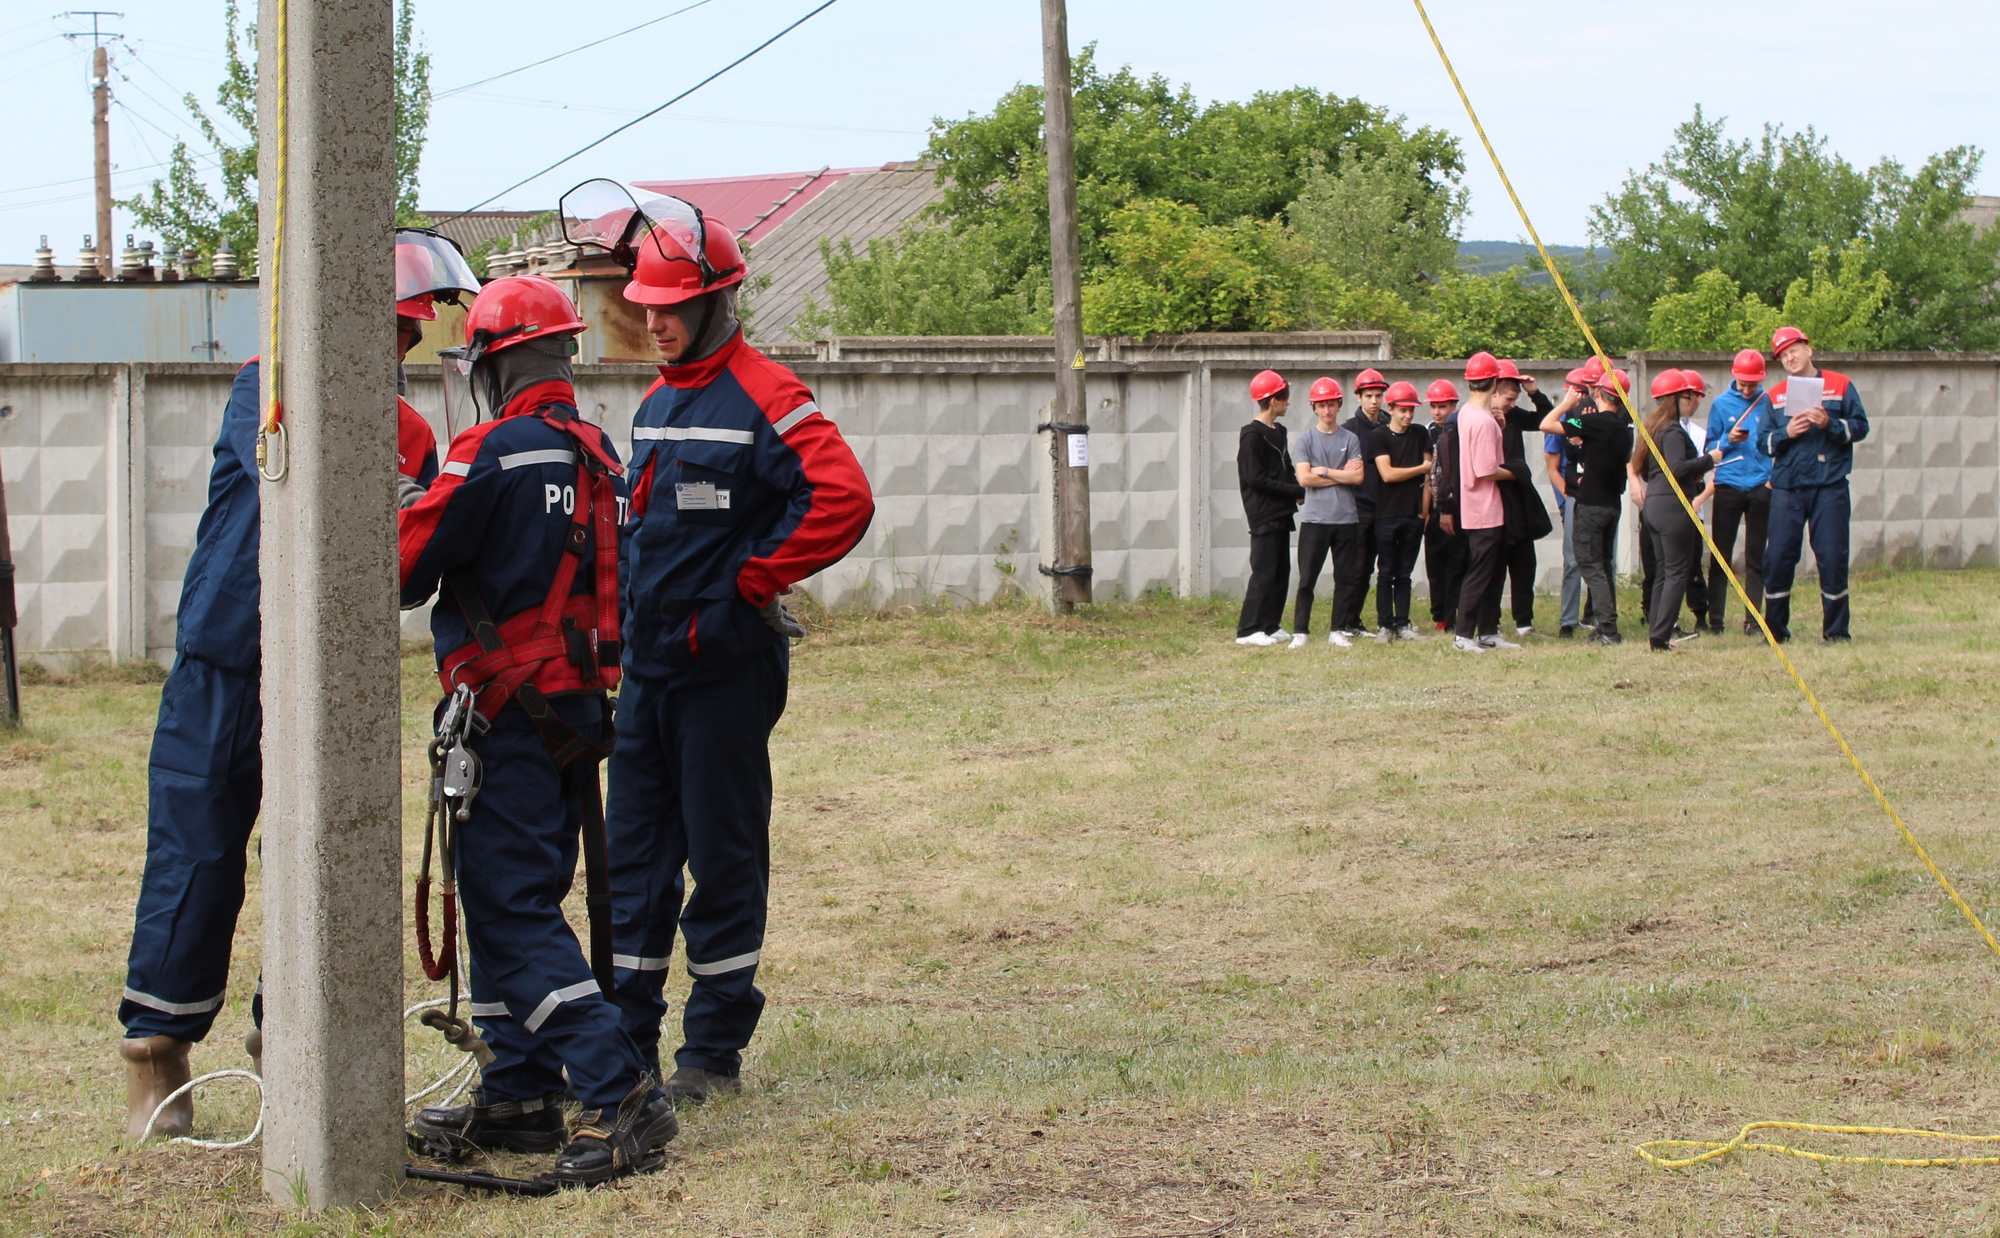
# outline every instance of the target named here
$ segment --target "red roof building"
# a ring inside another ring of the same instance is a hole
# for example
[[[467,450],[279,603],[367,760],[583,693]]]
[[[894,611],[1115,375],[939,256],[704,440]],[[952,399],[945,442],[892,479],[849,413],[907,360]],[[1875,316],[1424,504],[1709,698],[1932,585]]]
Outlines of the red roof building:
[[[685,180],[644,180],[632,182],[637,188],[678,197],[697,206],[706,217],[726,223],[745,246],[754,243],[850,174],[875,170],[870,168],[822,169],[817,171]]]

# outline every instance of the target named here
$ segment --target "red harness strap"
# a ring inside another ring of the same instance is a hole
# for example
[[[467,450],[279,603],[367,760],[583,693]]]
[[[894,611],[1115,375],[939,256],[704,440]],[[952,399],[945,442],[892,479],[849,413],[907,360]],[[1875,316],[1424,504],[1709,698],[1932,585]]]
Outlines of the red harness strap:
[[[574,417],[539,409],[530,414],[570,436],[578,447],[577,497],[562,556],[542,604],[496,624],[471,583],[459,578],[448,583],[473,632],[474,640],[446,657],[440,668],[440,680],[448,693],[463,682],[478,690],[480,713],[492,718],[526,688],[541,696],[562,692],[611,690],[619,683],[621,646],[617,567],[617,506],[614,476],[618,467]],[[595,549],[595,577],[591,593],[573,595],[575,576],[583,556]]]

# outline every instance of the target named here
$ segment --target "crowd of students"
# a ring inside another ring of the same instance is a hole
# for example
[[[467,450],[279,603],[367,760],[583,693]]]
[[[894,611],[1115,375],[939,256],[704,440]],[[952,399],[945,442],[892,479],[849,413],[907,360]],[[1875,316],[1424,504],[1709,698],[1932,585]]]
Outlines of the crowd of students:
[[[1714,545],[1727,560],[1743,536],[1744,588],[1780,641],[1788,639],[1793,576],[1808,536],[1819,566],[1824,641],[1849,640],[1847,567],[1851,449],[1869,433],[1867,414],[1850,377],[1816,367],[1811,342],[1796,327],[1774,332],[1770,353],[1786,376],[1767,388],[1765,354],[1749,348],[1734,356],[1730,382],[1698,417],[1709,392],[1699,372],[1671,368],[1652,378],[1644,427],[1661,451],[1659,462],[1635,432],[1628,408],[1641,407],[1628,373],[1591,361],[1567,374],[1555,400],[1510,360],[1479,351],[1464,363],[1465,397],[1449,378],[1431,382],[1421,398],[1415,386],[1366,368],[1352,379],[1357,409],[1344,421],[1345,390],[1333,377],[1318,377],[1308,389],[1311,423],[1290,435],[1279,423],[1289,410],[1290,386],[1275,370],[1262,370],[1249,384],[1255,411],[1238,436],[1238,478],[1250,535],[1250,576],[1235,640],[1241,647],[1307,646],[1317,582],[1330,561],[1333,583],[1328,642],[1345,649],[1364,636],[1382,642],[1423,637],[1411,618],[1412,576],[1421,549],[1429,586],[1431,627],[1470,654],[1522,647],[1500,633],[1503,592],[1517,638],[1533,635],[1538,541],[1560,530],[1563,560],[1557,636],[1619,644],[1615,546],[1627,503],[1641,529],[1641,618],[1652,650],[1675,650],[1704,632],[1723,633],[1728,587],[1719,560],[1702,572],[1704,545],[1667,476],[1709,517]],[[1298,578],[1290,631],[1283,626],[1296,521]],[[1532,477],[1538,466],[1547,476],[1557,509],[1552,518]],[[1376,597],[1373,627],[1363,619],[1371,583]],[[1793,379],[1805,398],[1787,403]],[[1418,406],[1428,406],[1428,424],[1416,424]],[[1758,630],[1746,613],[1741,630]]]

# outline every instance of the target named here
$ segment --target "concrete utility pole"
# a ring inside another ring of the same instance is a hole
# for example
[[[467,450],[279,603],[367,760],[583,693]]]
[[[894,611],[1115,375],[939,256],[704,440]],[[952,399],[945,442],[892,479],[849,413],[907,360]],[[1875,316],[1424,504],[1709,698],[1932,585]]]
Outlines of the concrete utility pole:
[[[1055,565],[1041,569],[1054,577],[1052,605],[1060,612],[1091,601],[1091,540],[1088,465],[1088,437],[1084,347],[1080,305],[1079,242],[1071,116],[1072,92],[1065,0],[1042,0],[1045,91],[1045,128],[1049,185],[1056,378],[1056,396],[1049,425],[1054,486]]]
[[[4,471],[0,471],[0,731],[20,726],[21,714],[15,629],[18,623],[14,583],[15,571],[12,559],[4,495]]]
[[[261,493],[264,977],[266,1011],[264,1185],[275,1200],[316,1208],[366,1203],[391,1193],[401,1175],[403,1082],[399,654],[396,600],[391,222],[393,209],[392,0],[260,0],[258,77],[261,294],[267,340],[276,321],[277,343],[262,353],[262,380],[279,398],[285,437],[274,440]]]
[[[100,30],[100,18],[123,18],[123,12],[88,10],[66,12],[61,16],[75,18],[90,17],[92,29],[87,33],[93,40],[93,119],[95,186],[99,274],[108,279],[112,273],[112,209],[108,112],[110,100],[108,50],[102,40],[118,37],[117,33]],[[86,32],[76,31],[65,34],[69,38],[82,38]]]

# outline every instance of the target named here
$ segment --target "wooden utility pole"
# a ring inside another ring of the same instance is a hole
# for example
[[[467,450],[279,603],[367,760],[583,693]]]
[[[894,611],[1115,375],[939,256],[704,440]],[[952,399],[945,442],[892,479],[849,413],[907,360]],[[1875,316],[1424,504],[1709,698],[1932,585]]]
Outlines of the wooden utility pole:
[[[1045,126],[1050,214],[1055,356],[1055,398],[1049,423],[1054,489],[1055,563],[1041,568],[1053,577],[1052,606],[1062,612],[1092,600],[1087,406],[1085,392],[1085,360],[1080,301],[1079,242],[1071,114],[1072,90],[1065,0],[1042,0],[1045,95]]]
[[[123,18],[123,12],[87,10],[67,12],[61,16],[91,19],[91,31],[68,32],[65,37],[80,38],[86,34],[93,39],[93,128],[98,268],[101,276],[108,279],[112,273],[112,203],[110,177],[110,147],[108,126],[109,90],[108,49],[103,40],[118,37],[116,32],[103,31],[100,26],[101,18]]]

